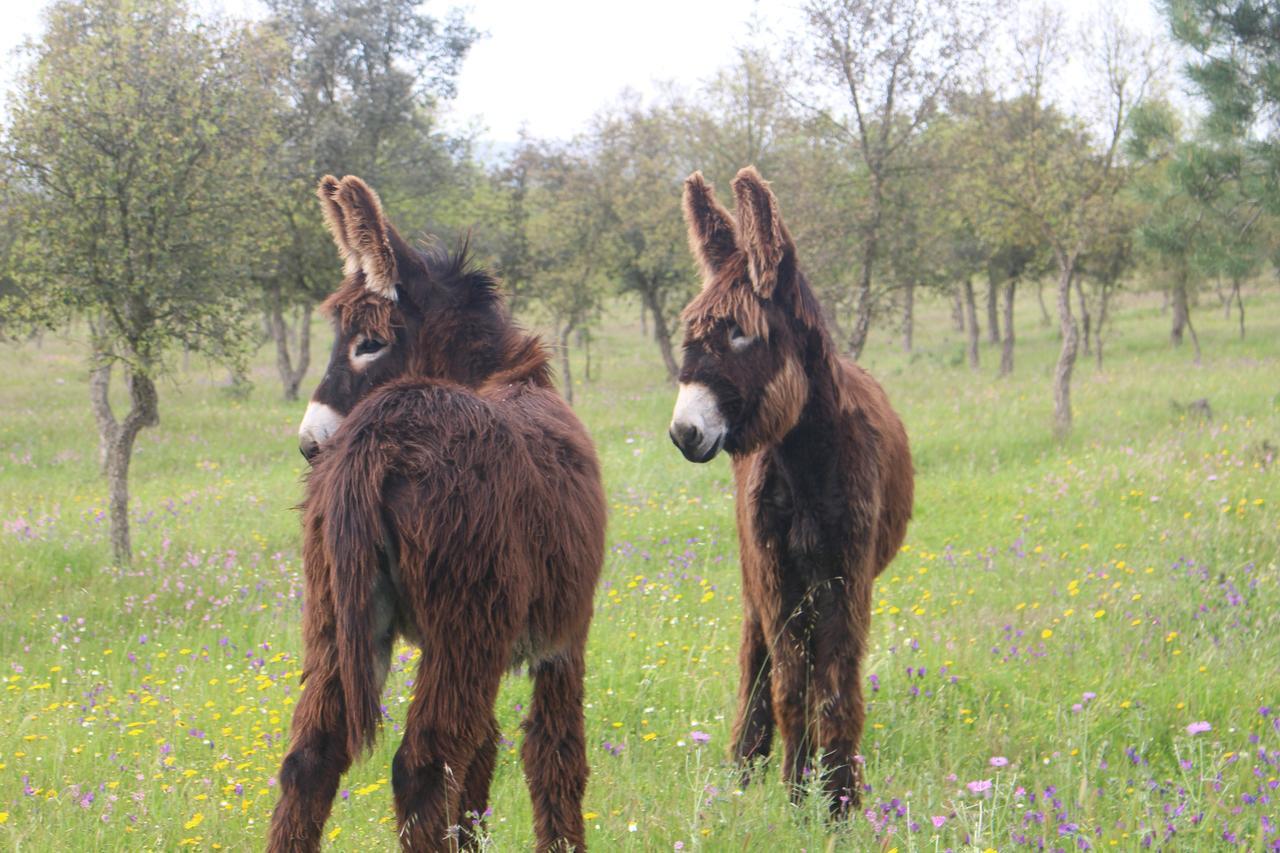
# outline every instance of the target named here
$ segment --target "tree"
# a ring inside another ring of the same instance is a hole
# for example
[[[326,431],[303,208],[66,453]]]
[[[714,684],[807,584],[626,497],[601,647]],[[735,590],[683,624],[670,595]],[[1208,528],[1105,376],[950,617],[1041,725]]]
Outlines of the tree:
[[[1280,6],[1257,0],[1162,0],[1161,4],[1175,39],[1193,51],[1195,57],[1186,65],[1186,73],[1211,108],[1205,124],[1206,136],[1215,141],[1232,140],[1243,150],[1221,152],[1226,159],[1218,168],[1234,168],[1241,190],[1252,205],[1280,212],[1280,140],[1276,133],[1280,113]]]
[[[1028,131],[1001,155],[1009,165],[1008,180],[993,188],[1000,202],[1035,226],[1051,253],[1056,267],[1059,328],[1062,342],[1052,381],[1054,433],[1064,438],[1072,428],[1070,385],[1080,342],[1079,327],[1070,301],[1082,258],[1108,228],[1111,206],[1124,185],[1128,173],[1121,160],[1121,143],[1127,131],[1132,111],[1142,103],[1159,67],[1154,46],[1135,37],[1114,17],[1107,18],[1089,32],[1090,42],[1078,50],[1095,58],[1102,97],[1090,122],[1065,116],[1049,104],[1048,80],[1064,57],[1065,44],[1060,14],[1041,9],[1030,33],[1018,41],[1017,99],[1009,99],[1027,114],[1019,123]]]
[[[80,315],[90,322],[91,397],[106,461],[112,549],[117,561],[129,563],[128,472],[138,431],[159,422],[156,379],[174,348],[185,347],[234,365],[243,355],[247,338],[242,283],[254,252],[260,168],[273,141],[272,112],[279,61],[271,41],[256,29],[198,24],[182,0],[87,0],[50,6],[46,30],[18,84],[5,149],[13,171],[18,228],[14,275],[19,291],[6,305],[30,325],[55,325]],[[117,419],[107,395],[111,370],[120,367],[131,402],[125,417]]]
[[[636,293],[652,322],[652,331],[670,379],[674,380],[679,370],[672,343],[678,313],[692,294],[695,280],[683,224],[678,216],[683,178],[693,169],[678,155],[673,111],[663,106],[644,107],[632,100],[624,103],[619,111],[601,116],[586,143],[596,178],[597,213],[605,233],[601,248],[603,269],[614,277],[622,293]]]
[[[270,27],[289,48],[286,96],[280,105],[284,138],[274,165],[277,183],[270,202],[277,235],[256,271],[277,352],[277,364],[286,400],[295,399],[310,362],[309,335],[312,307],[332,289],[336,266],[330,238],[315,211],[314,187],[321,174],[358,174],[382,189],[385,202],[400,223],[426,227],[432,211],[406,208],[440,203],[454,171],[451,143],[438,129],[434,111],[438,99],[452,97],[459,66],[478,35],[456,11],[441,19],[422,13],[414,0],[267,0]],[[295,316],[297,348],[291,356],[285,314],[292,306]]]
[[[599,314],[603,299],[603,227],[593,169],[586,157],[566,146],[524,140],[503,173],[512,177],[508,185],[518,197],[519,215],[512,220],[519,225],[512,243],[526,248],[511,267],[503,269],[505,283],[525,302],[550,321],[560,347],[562,384],[565,397],[572,405],[574,394],[569,352],[571,337],[575,331],[586,331]]]
[[[913,159],[913,146],[921,129],[934,115],[947,95],[962,79],[988,29],[988,5],[961,0],[811,0],[804,7],[809,39],[802,49],[811,59],[813,77],[839,92],[846,116],[815,104],[810,107],[828,119],[854,149],[866,174],[867,190],[857,226],[862,247],[855,290],[853,327],[848,337],[849,351],[856,359],[864,348],[878,298],[875,276],[886,229],[886,196],[899,170]]]

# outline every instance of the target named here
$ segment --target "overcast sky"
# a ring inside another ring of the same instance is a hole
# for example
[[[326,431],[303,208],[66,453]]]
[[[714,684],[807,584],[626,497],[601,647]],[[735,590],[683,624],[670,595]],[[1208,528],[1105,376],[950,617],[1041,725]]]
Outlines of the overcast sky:
[[[628,87],[652,93],[655,81],[673,81],[690,89],[732,60],[736,48],[749,40],[750,21],[785,32],[797,22],[799,1],[761,2],[750,0],[648,0],[642,3],[614,3],[607,0],[476,0],[469,4],[468,19],[487,36],[474,47],[463,68],[451,120],[460,127],[474,121],[487,128],[486,137],[499,142],[513,142],[522,126],[535,136],[567,138],[586,128],[591,116]],[[19,3],[2,1],[0,88],[9,90],[18,64],[11,52],[25,37],[39,35],[44,0]],[[1129,26],[1140,31],[1154,31],[1160,23],[1148,0],[1102,0],[1101,6],[1119,9]],[[261,15],[256,0],[197,0],[199,9],[221,9],[236,15]],[[440,10],[456,4],[445,2],[428,3],[427,10]],[[1060,0],[1070,10],[1097,6]]]

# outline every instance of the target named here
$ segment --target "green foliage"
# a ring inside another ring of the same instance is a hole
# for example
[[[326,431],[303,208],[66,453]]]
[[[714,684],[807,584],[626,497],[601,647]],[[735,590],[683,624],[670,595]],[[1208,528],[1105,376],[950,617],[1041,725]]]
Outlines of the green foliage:
[[[680,155],[671,111],[661,106],[645,107],[632,101],[617,112],[600,117],[590,136],[602,205],[598,214],[606,231],[603,247],[604,264],[622,292],[636,294],[653,321],[654,333],[671,377],[677,372],[671,346],[677,314],[692,294],[697,283],[687,245],[684,222],[679,215],[682,180],[693,169]]]
[[[378,188],[390,213],[409,234],[441,224],[443,207],[460,169],[453,149],[457,143],[439,130],[436,107],[440,99],[452,97],[461,62],[478,35],[456,11],[441,19],[426,14],[412,0],[325,0],[270,0],[267,26],[283,43],[289,54],[283,96],[276,105],[284,137],[272,166],[270,254],[263,258],[258,273],[267,290],[281,295],[286,302],[311,303],[327,295],[337,281],[338,267],[332,241],[316,212],[314,189],[322,174],[357,174]]]
[[[1275,136],[1276,121],[1280,116],[1280,10],[1275,4],[1253,0],[1165,0],[1162,4],[1174,37],[1195,52],[1184,71],[1210,106],[1204,129],[1210,143],[1238,147],[1236,164],[1241,189],[1252,202],[1268,207],[1272,213],[1280,213],[1280,145]]]
[[[276,133],[271,111],[280,60],[272,40],[253,28],[220,28],[197,22],[179,1],[92,0],[56,3],[48,10],[48,28],[19,84],[5,141],[11,210],[18,226],[12,258],[17,294],[6,300],[10,312],[27,324],[54,326],[85,314],[100,318],[95,349],[145,375],[159,369],[165,354],[180,346],[234,362],[243,355],[246,337],[242,314],[245,276],[254,245],[262,163]]]

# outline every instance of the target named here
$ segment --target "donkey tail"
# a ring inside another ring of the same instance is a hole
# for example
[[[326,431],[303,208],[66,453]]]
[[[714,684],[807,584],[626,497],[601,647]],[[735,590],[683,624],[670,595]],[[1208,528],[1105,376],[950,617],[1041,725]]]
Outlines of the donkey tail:
[[[325,509],[325,548],[330,557],[331,581],[335,619],[338,672],[344,698],[348,748],[353,758],[373,744],[381,720],[380,693],[384,663],[378,659],[379,645],[385,642],[388,628],[380,614],[386,604],[378,600],[382,583],[378,552],[382,544],[381,495],[388,459],[379,451],[376,440],[366,434],[354,436],[343,451],[343,465],[336,466]]]

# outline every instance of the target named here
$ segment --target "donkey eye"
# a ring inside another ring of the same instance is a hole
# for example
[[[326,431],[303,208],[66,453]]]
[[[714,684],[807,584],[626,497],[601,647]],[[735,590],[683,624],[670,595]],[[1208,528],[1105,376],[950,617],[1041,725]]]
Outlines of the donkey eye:
[[[374,338],[366,338],[358,343],[355,350],[357,356],[370,354],[378,352],[386,346],[385,342]]]
[[[753,336],[747,336],[737,324],[733,324],[729,330],[729,345],[731,350],[735,352],[741,352],[750,347],[755,340]]]

